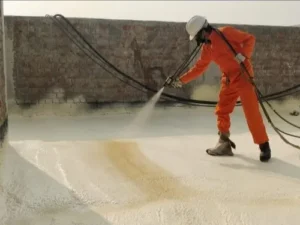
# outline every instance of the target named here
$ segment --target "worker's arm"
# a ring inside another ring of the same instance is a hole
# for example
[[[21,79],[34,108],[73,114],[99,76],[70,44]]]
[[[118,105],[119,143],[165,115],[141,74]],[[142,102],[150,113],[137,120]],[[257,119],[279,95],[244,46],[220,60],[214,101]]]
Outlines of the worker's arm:
[[[256,39],[254,35],[251,34],[237,29],[232,27],[226,27],[223,32],[228,39],[230,41],[237,42],[243,45],[244,53],[243,53],[247,58],[251,58],[252,54],[253,53]]]
[[[208,67],[211,61],[211,53],[207,46],[203,46],[201,53],[201,55],[197,62],[190,70],[180,77],[180,81],[184,84],[185,84],[195,79],[199,76],[203,74],[203,73]]]

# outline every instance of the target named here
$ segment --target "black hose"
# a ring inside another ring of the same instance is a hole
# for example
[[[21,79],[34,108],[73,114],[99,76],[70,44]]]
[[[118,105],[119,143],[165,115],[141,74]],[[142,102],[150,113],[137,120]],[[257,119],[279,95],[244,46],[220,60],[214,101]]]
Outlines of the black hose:
[[[193,60],[195,58],[202,46],[200,45],[201,46],[197,46],[194,50],[193,52],[192,50],[191,56],[177,69],[172,76],[172,78],[176,78],[182,74],[184,70],[188,67]]]
[[[145,85],[140,82],[139,82],[128,75],[121,71],[113,65],[94,49],[89,43],[79,32],[65,17],[59,14],[57,14],[53,17],[56,19],[57,23],[61,23],[60,22],[57,18],[62,18],[72,29],[83,41],[86,44],[90,47],[93,52],[94,53],[104,62],[110,67],[119,73],[135,83],[136,83],[146,89],[155,93],[158,91]],[[189,104],[203,106],[215,106],[218,102],[212,101],[196,100],[183,98],[168,94],[164,93],[163,92],[162,97],[165,97],[173,99],[185,104]],[[263,100],[264,99],[268,98],[268,100],[272,100],[277,99],[278,94],[285,92],[287,92],[287,90],[283,91],[264,96]],[[185,62],[176,70],[176,71],[174,75],[180,71],[184,70]],[[196,47],[190,56],[186,61],[190,62],[192,60],[191,57],[197,48],[198,47]],[[299,85],[296,86],[291,88],[290,87],[288,91],[293,90],[299,86]],[[127,82],[118,78],[120,80],[128,85],[133,86]],[[65,29],[61,28],[65,25],[61,25],[60,28],[66,33]],[[74,43],[74,40],[68,35],[68,36]],[[240,104],[241,106],[240,102],[237,102],[238,107]],[[111,74],[113,74],[106,69],[105,70]],[[141,91],[146,92],[140,89],[138,89]],[[139,88],[135,87],[133,87],[137,89]],[[194,58],[197,55],[195,54]],[[102,68],[104,67],[100,65]],[[272,97],[271,99],[268,97]],[[283,96],[278,96],[281,97]]]
[[[77,47],[83,51],[89,58],[97,64],[103,69],[110,74],[114,75],[116,78],[130,86],[142,92],[146,93],[146,91],[129,83],[128,82],[128,81],[122,79],[115,75],[110,71],[98,62],[92,57],[87,53],[84,50],[82,46],[81,46],[71,37],[70,32],[67,31],[67,29],[65,29],[63,25],[61,25],[59,21],[58,22],[56,18],[53,18],[48,15],[46,15],[46,16],[51,18],[63,31]],[[186,103],[185,101],[181,103],[192,105],[196,106],[196,103]],[[162,95],[162,98],[166,99],[170,99],[168,98]],[[204,105],[202,106],[206,106],[210,107],[210,105]],[[181,100],[177,100],[177,102],[181,102]],[[197,50],[196,48],[193,52],[196,50]],[[197,106],[199,105],[198,103]]]
[[[62,16],[60,15],[55,15],[54,18],[58,17],[62,17],[65,22],[67,22],[72,28],[83,40],[93,51],[96,54],[112,68],[119,73],[135,83],[150,91],[154,93],[156,93],[159,91],[145,85],[126,74],[117,68],[102,56],[93,48],[77,30],[70,24],[69,24],[70,22]],[[201,106],[214,106],[215,104],[215,102],[211,101],[201,101],[190,99],[191,100],[184,98],[175,96],[170,94],[162,93],[162,96],[177,100],[179,102],[186,104],[186,103],[190,103],[193,105],[197,104]],[[113,75],[111,72],[106,70],[108,72]],[[127,85],[133,86],[129,84],[126,82]],[[70,39],[73,41],[75,40]],[[194,58],[196,55],[195,53]],[[191,56],[190,54],[189,59]],[[66,32],[65,29],[64,32]]]
[[[97,56],[93,55],[97,58],[95,59],[88,54],[84,49],[85,48],[79,45],[81,44],[76,43],[75,38],[74,39],[71,37],[69,36],[72,36],[64,27],[57,19],[48,15],[46,15],[46,17],[50,17],[54,22],[69,38],[78,48],[84,52],[86,56],[87,56],[93,61],[97,64],[104,70],[110,74],[112,74],[112,72],[110,71],[105,67],[98,62],[97,61],[99,56],[96,54]],[[143,90],[130,84],[125,80],[122,79],[115,75],[114,75],[115,77],[123,82],[128,84],[128,85],[133,87],[139,90],[140,91],[145,92],[147,92]],[[102,62],[106,62],[104,61],[102,60]],[[93,52],[94,54],[96,53],[94,52]]]

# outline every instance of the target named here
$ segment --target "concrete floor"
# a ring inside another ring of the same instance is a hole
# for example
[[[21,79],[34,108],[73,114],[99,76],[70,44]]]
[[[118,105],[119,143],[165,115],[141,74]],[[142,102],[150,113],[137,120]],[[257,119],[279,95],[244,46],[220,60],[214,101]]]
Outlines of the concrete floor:
[[[253,143],[240,108],[236,109],[232,119],[232,138],[236,144],[235,157],[212,157],[205,154],[205,149],[214,145],[217,139],[213,109],[209,108],[190,109],[178,108],[171,108],[163,110],[156,110],[147,123],[134,132],[126,133],[126,129],[136,114],[112,114],[102,115],[95,113],[84,116],[66,116],[62,117],[38,116],[32,118],[14,115],[10,115],[9,132],[10,141],[1,156],[0,224],[11,225],[122,225],[154,225],[201,224],[260,225],[299,224],[300,216],[300,170],[299,151],[285,144],[268,126],[274,158],[267,164],[258,162],[259,151]],[[276,120],[277,124],[289,132],[300,135],[299,131],[294,130]],[[299,143],[299,139],[287,138],[295,143]],[[295,121],[300,117],[289,118]]]

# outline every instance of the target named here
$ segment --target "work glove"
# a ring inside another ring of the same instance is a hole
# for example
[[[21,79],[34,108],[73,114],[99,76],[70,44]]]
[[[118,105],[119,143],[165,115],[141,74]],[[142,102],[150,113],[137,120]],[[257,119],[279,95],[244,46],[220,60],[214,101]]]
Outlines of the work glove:
[[[238,53],[235,57],[235,59],[239,64],[243,62],[245,62],[243,61],[247,58],[240,53]]]
[[[177,88],[182,88],[182,84],[183,85],[181,81],[180,81],[178,77],[176,80],[175,79],[173,83],[172,81],[172,87]]]
[[[180,78],[175,78],[177,79],[173,79],[169,82],[167,86],[169,86],[175,88],[181,88],[183,84],[182,83],[179,79]]]

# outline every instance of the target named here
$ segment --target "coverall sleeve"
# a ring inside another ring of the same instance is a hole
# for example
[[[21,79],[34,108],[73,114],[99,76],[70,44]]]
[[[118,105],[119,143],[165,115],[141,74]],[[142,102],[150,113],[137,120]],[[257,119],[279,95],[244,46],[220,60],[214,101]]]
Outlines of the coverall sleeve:
[[[205,46],[203,46],[200,57],[194,66],[187,72],[180,77],[180,81],[185,84],[195,79],[199,76],[203,74],[203,73],[208,67],[211,61],[211,53],[209,49]]]
[[[226,27],[228,28],[224,29],[225,33],[229,40],[243,44],[244,54],[247,58],[251,58],[254,48],[256,39],[254,35],[251,34],[237,29],[232,27]]]

